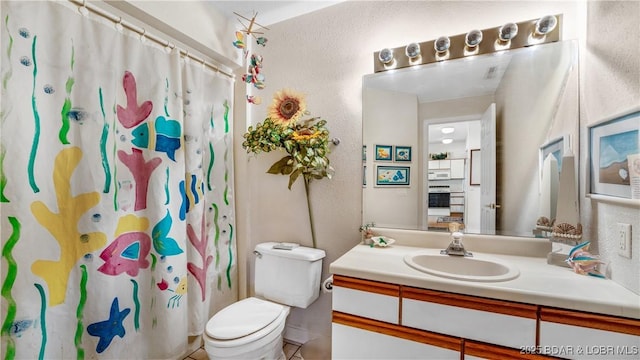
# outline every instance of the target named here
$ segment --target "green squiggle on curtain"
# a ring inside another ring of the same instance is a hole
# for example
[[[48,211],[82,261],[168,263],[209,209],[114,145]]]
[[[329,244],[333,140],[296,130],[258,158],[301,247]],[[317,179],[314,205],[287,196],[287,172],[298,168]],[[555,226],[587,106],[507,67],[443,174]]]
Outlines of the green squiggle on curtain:
[[[220,261],[220,255],[218,247],[220,234],[220,229],[218,221],[218,217],[219,211],[217,204],[213,203],[212,202],[212,206],[214,210],[214,218],[213,220],[215,228],[214,246],[216,250],[215,259],[215,263],[216,269],[219,265]]]
[[[7,33],[9,37],[9,42],[7,48],[7,56],[10,60],[11,56],[13,42],[13,38],[11,35],[10,30],[8,26],[9,17],[8,14],[5,18],[5,26]],[[11,77],[12,73],[12,65],[11,67],[12,62],[10,61],[9,61],[7,66],[8,68],[7,72],[4,74],[2,82],[4,90],[5,88],[6,90],[8,81]]]
[[[169,181],[170,174],[169,167],[167,167],[166,170],[166,178],[164,187],[165,195],[165,201],[164,205],[168,205],[170,201]]]
[[[229,111],[230,107],[229,109],[228,101],[226,99],[223,105],[225,109],[224,114],[225,131],[225,135],[227,133],[229,133],[229,118],[228,120]]]
[[[230,273],[233,261],[232,241],[233,237],[233,228],[232,224],[229,224],[230,232],[228,245],[228,249],[229,261],[227,265],[226,274],[227,281],[229,289],[231,289],[232,285],[231,280]]]
[[[226,205],[228,206],[229,204],[228,194],[229,190],[229,183],[228,179],[229,175],[228,160],[229,145],[227,142],[227,138],[225,134],[225,146],[224,159],[225,169],[224,176],[225,188],[223,194],[223,198]]]
[[[99,88],[99,98],[100,106],[103,118],[103,128],[100,141],[100,149],[102,164],[103,169],[105,173],[105,184],[103,189],[103,193],[108,193],[110,189],[111,179],[111,174],[110,167],[108,161],[106,146],[109,129],[109,125],[106,120],[106,115],[104,109],[104,104],[103,99],[102,88]]]
[[[6,151],[3,144],[0,144],[0,202],[7,203],[11,201],[5,196],[4,191],[6,187],[7,183],[7,179],[5,175],[4,168],[4,164],[3,164],[6,152]]]
[[[36,183],[34,175],[35,159],[37,152],[40,134],[40,119],[37,108],[35,92],[36,88],[37,65],[36,56],[36,52],[37,36],[34,36],[32,44],[32,55],[34,68],[33,73],[32,100],[32,108],[34,119],[35,132],[28,164],[28,173],[29,183],[34,193],[38,193],[40,190]]]
[[[87,295],[87,290],[86,288],[88,277],[86,265],[82,264],[84,265],[80,265],[81,270],[80,293],[80,297],[76,312],[77,324],[74,341],[76,349],[77,355],[77,359],[81,360],[84,359],[84,355],[85,353],[82,347],[82,337],[84,330],[83,321],[83,317],[84,307],[86,303]]]
[[[40,324],[41,331],[42,337],[41,345],[38,359],[43,360],[47,341],[46,324],[46,304],[47,304],[46,300],[46,296],[43,287],[39,284],[34,284],[38,291],[41,298]]]
[[[165,115],[168,119],[170,116],[168,112],[168,101],[169,83],[168,78],[165,78],[165,82],[166,86],[165,89],[164,108]]]
[[[134,320],[134,324],[136,331],[138,331],[140,326],[139,318],[140,316],[140,304],[138,296],[138,284],[134,279],[130,279],[133,284],[133,300],[135,305]]]
[[[155,269],[157,261],[157,257],[152,253],[149,255],[151,255],[152,261],[151,267],[151,271],[155,271]]]
[[[3,163],[6,151],[3,145],[0,143],[0,202],[10,202],[10,200],[5,196],[4,191],[6,187],[8,181],[5,175]],[[8,58],[11,59],[11,55],[13,42],[13,38],[11,35],[8,25],[9,18],[8,14],[5,18],[5,26],[9,39],[6,53]],[[3,74],[2,85],[3,89],[7,91],[7,84],[12,75],[12,61],[8,61],[7,67],[7,71]],[[0,127],[3,122],[8,114],[3,111],[0,114]]]
[[[1,336],[7,339],[5,359],[15,359],[15,343],[13,339],[10,335],[10,330],[16,317],[17,307],[16,303],[12,296],[11,292],[17,276],[17,264],[12,254],[12,250],[17,243],[20,237],[21,224],[17,218],[13,217],[7,217],[12,227],[12,233],[2,250],[2,257],[6,258],[7,262],[7,275],[1,289],[1,296],[7,301],[7,314],[1,329]]]
[[[59,133],[59,139],[62,144],[70,144],[67,137],[70,127],[70,122],[68,116],[72,106],[70,96],[75,81],[73,77],[69,76],[66,83],[66,90],[67,96],[65,99],[61,112],[61,120],[62,124]],[[72,41],[71,54],[71,60],[70,62],[71,72],[73,72],[75,52],[75,50]]]
[[[117,173],[117,167],[118,166],[114,165],[113,175],[114,183],[114,194],[113,199],[114,211],[118,211],[118,207],[117,198],[118,194]],[[116,143],[117,145],[116,134],[116,117],[118,116],[113,116],[113,120],[112,123],[114,131],[113,130],[114,137],[113,135],[114,140],[113,145],[112,154],[114,161],[115,165],[116,152],[117,148]],[[116,105],[114,104],[112,108],[112,113],[115,114],[116,112]]]
[[[215,159],[215,155],[213,147],[213,146],[209,141],[209,147],[210,159],[208,167],[207,176],[207,186],[209,191],[213,190],[212,189],[211,182],[211,174],[213,167]]]

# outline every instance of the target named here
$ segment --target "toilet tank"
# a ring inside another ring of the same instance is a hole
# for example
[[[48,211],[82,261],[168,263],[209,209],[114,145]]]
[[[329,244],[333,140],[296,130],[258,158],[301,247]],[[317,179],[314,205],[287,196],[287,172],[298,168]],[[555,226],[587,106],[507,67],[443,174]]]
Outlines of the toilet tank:
[[[265,242],[257,245],[255,249],[255,279],[254,288],[257,296],[282,304],[296,307],[305,308],[315,301],[319,295],[322,269],[322,260],[325,256],[324,250],[299,246],[291,250],[274,249],[275,242]]]

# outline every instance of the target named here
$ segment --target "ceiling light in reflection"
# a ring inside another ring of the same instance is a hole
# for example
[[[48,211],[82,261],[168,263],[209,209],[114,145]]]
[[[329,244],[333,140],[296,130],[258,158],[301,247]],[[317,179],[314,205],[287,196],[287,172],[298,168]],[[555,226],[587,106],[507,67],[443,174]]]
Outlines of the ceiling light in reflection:
[[[453,142],[453,139],[451,138],[446,138],[442,140],[442,143],[445,144],[449,144]]]
[[[449,134],[454,132],[456,130],[452,127],[445,127],[441,129],[441,132],[444,134]]]

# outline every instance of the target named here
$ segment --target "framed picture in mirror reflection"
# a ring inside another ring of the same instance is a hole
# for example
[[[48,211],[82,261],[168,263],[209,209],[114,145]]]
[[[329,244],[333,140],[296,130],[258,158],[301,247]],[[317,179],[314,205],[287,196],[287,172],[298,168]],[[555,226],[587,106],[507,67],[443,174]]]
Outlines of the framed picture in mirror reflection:
[[[396,144],[395,149],[395,161],[398,162],[411,162],[411,146],[397,146]]]
[[[376,178],[375,185],[378,187],[403,186],[410,186],[410,167],[406,166],[382,166],[380,165],[376,167]]]
[[[589,126],[588,132],[589,160],[589,167],[590,193],[595,194],[630,199],[640,199],[640,107],[620,115],[610,117],[593,125]]]
[[[375,145],[375,160],[378,161],[392,161],[393,159],[393,146],[389,145]]]

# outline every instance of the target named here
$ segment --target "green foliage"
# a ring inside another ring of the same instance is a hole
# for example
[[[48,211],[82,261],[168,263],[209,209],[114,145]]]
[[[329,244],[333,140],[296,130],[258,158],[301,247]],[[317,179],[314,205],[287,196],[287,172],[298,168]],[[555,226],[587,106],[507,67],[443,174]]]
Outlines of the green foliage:
[[[301,122],[284,125],[276,124],[269,117],[254,127],[250,126],[244,136],[243,147],[249,153],[258,154],[262,152],[268,152],[280,149],[284,150],[288,155],[279,160],[271,166],[267,172],[271,174],[289,175],[289,190],[301,174],[306,181],[313,179],[331,178],[334,171],[327,156],[330,152],[329,145],[329,131],[326,127],[326,121],[318,118],[312,118]]]

